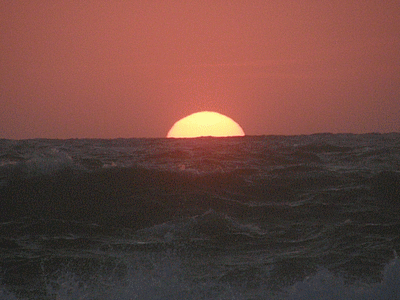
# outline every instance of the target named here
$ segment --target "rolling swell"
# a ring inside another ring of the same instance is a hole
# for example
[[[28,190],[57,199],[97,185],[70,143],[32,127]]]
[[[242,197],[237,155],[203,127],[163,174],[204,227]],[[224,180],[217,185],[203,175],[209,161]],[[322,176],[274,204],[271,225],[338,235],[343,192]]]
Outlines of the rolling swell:
[[[350,211],[357,206],[357,201],[369,202],[376,207],[375,212],[369,219],[378,219],[381,211],[384,215],[388,210],[398,211],[400,207],[399,176],[397,172],[382,171],[371,177],[349,175],[343,176],[335,172],[325,170],[318,166],[297,165],[273,170],[266,176],[245,180],[254,173],[237,170],[226,172],[211,172],[202,174],[151,169],[142,167],[104,168],[89,172],[66,169],[53,173],[29,178],[21,177],[10,180],[7,185],[0,190],[2,207],[0,214],[3,222],[18,220],[22,218],[53,219],[93,222],[103,225],[139,229],[174,220],[203,214],[211,209],[238,219],[264,223],[291,220],[300,220],[304,215],[308,215],[308,219],[326,221],[333,218],[355,218]],[[357,211],[357,216],[363,214]]]
[[[254,288],[278,289],[298,283],[300,290],[307,286],[307,278],[318,278],[339,273],[346,276],[346,280],[386,282],[381,276],[383,268],[400,250],[399,229],[399,146],[400,134],[338,135],[323,134],[319,135],[284,137],[249,137],[234,139],[211,139],[175,140],[160,139],[0,141],[0,219],[1,283],[10,293],[26,298],[53,299],[64,294],[52,294],[47,283],[54,278],[59,279],[61,291],[66,282],[60,274],[70,275],[72,284],[91,285],[99,295],[112,285],[135,283],[140,288],[145,277],[150,288],[144,294],[148,298],[161,278],[170,279],[165,286],[169,288],[176,280],[169,270],[180,270],[185,282],[182,299],[187,299],[187,283],[203,290],[205,280],[216,286],[226,283],[229,288],[237,284],[243,286],[247,294],[242,299],[266,298],[252,293]],[[174,252],[164,271],[158,258],[169,258]],[[80,294],[65,298],[86,298],[88,290],[81,290]],[[127,299],[135,298],[136,289],[128,293]]]
[[[137,229],[168,221],[177,217],[198,214],[211,208],[220,210],[233,204],[222,200],[217,201],[211,196],[210,192],[240,185],[241,179],[233,174],[226,174],[218,173],[201,176],[195,176],[189,173],[181,173],[148,169],[137,167],[123,168],[102,169],[91,173],[66,170],[53,174],[39,176],[32,178],[23,178],[11,180],[7,186],[2,188],[2,220],[7,221],[25,217],[88,221],[115,226],[121,226]]]

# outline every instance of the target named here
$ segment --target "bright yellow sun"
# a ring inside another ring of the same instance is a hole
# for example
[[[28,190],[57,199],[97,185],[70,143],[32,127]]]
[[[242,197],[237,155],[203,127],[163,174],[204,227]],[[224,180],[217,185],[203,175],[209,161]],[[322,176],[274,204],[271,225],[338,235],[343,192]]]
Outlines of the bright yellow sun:
[[[198,112],[181,119],[174,124],[167,134],[167,138],[192,138],[206,136],[218,137],[239,136],[244,136],[245,134],[243,130],[238,123],[237,123],[230,118],[217,112],[203,111],[202,112]]]

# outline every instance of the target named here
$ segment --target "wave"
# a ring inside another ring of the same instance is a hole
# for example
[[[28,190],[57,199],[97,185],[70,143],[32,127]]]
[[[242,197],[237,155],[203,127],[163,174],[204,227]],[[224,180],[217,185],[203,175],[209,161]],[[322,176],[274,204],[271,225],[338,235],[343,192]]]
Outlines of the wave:
[[[216,206],[229,206],[221,199],[214,201],[213,191],[227,189],[244,183],[243,179],[233,173],[210,173],[205,175],[182,172],[155,170],[139,167],[121,168],[102,169],[89,173],[68,169],[64,169],[55,173],[28,178],[20,177],[13,177],[6,186],[1,188],[2,202],[1,220],[7,221],[25,217],[36,217],[41,218],[91,221],[105,224],[135,228],[141,228],[168,221],[179,214],[192,215]]]
[[[251,218],[261,220],[263,216],[272,215],[288,220],[285,213],[296,219],[307,212],[311,218],[336,217],[345,217],[340,205],[355,205],[356,201],[362,201],[363,205],[374,205],[378,218],[381,212],[396,211],[400,210],[400,174],[396,171],[383,171],[371,176],[348,174],[344,176],[334,171],[325,170],[312,166],[290,166],[281,168],[279,172],[275,170],[261,176],[250,169],[241,169],[229,171],[193,172],[189,169],[175,171],[149,168],[139,166],[103,168],[89,172],[65,167],[66,158],[62,160],[60,168],[56,170],[53,163],[51,173],[28,177],[13,174],[7,177],[8,183],[0,188],[2,208],[0,219],[4,222],[27,217],[84,221],[136,229],[144,228],[179,218],[200,215],[211,209],[241,219]],[[296,205],[296,210],[290,209]]]
[[[208,249],[215,249],[215,246],[226,249],[230,245],[234,246],[236,250],[242,249],[240,242],[246,242],[245,248],[253,248],[254,243],[265,237],[267,233],[254,224],[248,224],[242,223],[235,219],[223,213],[219,213],[211,209],[202,214],[172,222],[160,224],[136,232],[136,238],[146,242],[153,241],[164,243],[173,243],[176,245],[182,242],[186,245],[193,241],[196,248],[200,246],[202,241],[207,242],[202,245]]]
[[[143,257],[140,265],[130,262],[128,258],[118,257],[105,261],[106,265],[98,266],[93,274],[70,262],[69,267],[59,270],[45,279],[43,289],[25,293],[21,290],[14,291],[0,285],[0,298],[5,299],[19,299],[35,295],[41,299],[51,299],[55,298],[66,299],[164,299],[226,299],[305,300],[315,299],[322,300],[374,300],[397,299],[400,292],[400,262],[397,257],[385,265],[380,280],[375,282],[365,282],[361,281],[349,282],[343,277],[324,268],[318,268],[316,272],[292,284],[286,285],[279,289],[271,287],[270,283],[260,275],[252,274],[251,269],[244,269],[240,272],[231,273],[228,277],[222,274],[208,274],[193,276],[194,271],[176,252],[170,251],[159,256],[149,255]],[[96,264],[87,260],[86,264]]]
[[[398,258],[395,258],[389,263],[384,268],[382,281],[371,284],[366,284],[359,281],[352,284],[346,284],[345,279],[340,276],[333,274],[327,270],[322,268],[314,275],[303,281],[297,283],[286,289],[288,294],[285,299],[294,300],[300,300],[305,299],[309,300],[316,299],[343,300],[341,299],[362,300],[398,299],[400,292],[400,262]]]
[[[4,288],[0,297],[13,296],[23,298],[34,290],[40,294],[36,298],[99,298],[105,294],[108,298],[147,299],[215,299],[222,298],[253,299],[322,299],[332,297],[362,299],[389,298],[390,292],[397,292],[399,259],[392,260],[392,251],[399,248],[400,177],[399,172],[399,134],[339,135],[323,134],[307,136],[248,137],[233,139],[203,139],[183,140],[150,139],[84,140],[32,140],[20,141],[0,140],[0,249],[2,256],[0,277]]]

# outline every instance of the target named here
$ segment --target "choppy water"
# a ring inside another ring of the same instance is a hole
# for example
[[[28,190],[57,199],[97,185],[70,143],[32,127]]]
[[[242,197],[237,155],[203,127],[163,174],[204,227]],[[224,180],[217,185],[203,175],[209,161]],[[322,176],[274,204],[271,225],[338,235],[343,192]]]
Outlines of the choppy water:
[[[323,134],[303,136],[263,136],[238,138],[73,140],[0,140],[0,298],[11,299],[400,299],[400,263],[396,251],[400,252],[400,133],[355,135],[347,134]]]

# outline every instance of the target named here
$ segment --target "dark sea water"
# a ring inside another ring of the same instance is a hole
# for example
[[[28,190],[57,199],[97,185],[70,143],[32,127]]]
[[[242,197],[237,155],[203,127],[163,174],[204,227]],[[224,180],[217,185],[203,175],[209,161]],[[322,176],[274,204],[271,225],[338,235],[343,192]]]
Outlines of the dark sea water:
[[[387,134],[322,134],[303,136],[262,136],[230,138],[166,139],[150,139],[0,140],[0,299],[400,299],[400,219],[400,133]]]

